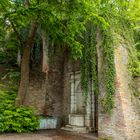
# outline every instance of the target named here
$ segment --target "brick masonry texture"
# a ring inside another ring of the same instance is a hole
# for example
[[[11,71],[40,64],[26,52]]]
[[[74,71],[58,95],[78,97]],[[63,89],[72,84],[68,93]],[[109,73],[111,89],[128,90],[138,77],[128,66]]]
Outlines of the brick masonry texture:
[[[111,117],[103,114],[100,114],[99,121],[99,129],[100,135],[109,136],[113,138],[113,140],[139,140],[140,138],[140,103],[139,99],[133,96],[132,90],[130,87],[130,85],[132,81],[131,76],[127,68],[127,64],[128,58],[127,52],[125,48],[126,47],[121,45],[115,48],[115,58],[116,78],[116,84],[115,103],[115,107],[113,113]]]
[[[30,73],[30,81],[28,89],[28,93],[26,97],[26,100],[25,105],[33,107],[37,115],[38,114],[42,114],[44,113],[45,101],[46,90],[45,85],[45,75],[42,73],[38,71],[33,71],[31,72]]]
[[[62,121],[62,125],[68,124],[68,115],[70,111],[70,73],[74,71],[79,71],[80,67],[79,62],[74,62],[68,57],[67,53],[62,53],[58,52],[50,60],[49,67],[49,71],[46,75],[42,73],[36,72],[31,73],[30,78],[30,83],[28,91],[30,93],[26,99],[28,105],[32,105],[36,110],[36,114],[43,114],[52,116],[56,116],[60,117]],[[130,85],[132,81],[131,75],[127,69],[128,57],[127,50],[126,52],[125,46],[121,45],[115,48],[115,58],[116,80],[115,106],[112,116],[102,113],[102,109],[103,108],[99,107],[99,135],[105,137],[111,137],[115,140],[140,140],[140,101],[138,97],[134,97]],[[138,88],[140,91],[140,78],[137,78],[135,81]],[[105,94],[103,85],[100,85],[101,96]]]

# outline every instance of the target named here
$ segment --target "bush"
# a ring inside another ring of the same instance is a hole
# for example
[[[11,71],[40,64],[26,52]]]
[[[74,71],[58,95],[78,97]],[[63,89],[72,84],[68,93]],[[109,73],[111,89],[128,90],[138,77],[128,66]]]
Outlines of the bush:
[[[39,125],[39,121],[37,117],[34,114],[31,108],[23,106],[17,107],[14,105],[14,101],[16,94],[13,92],[0,92],[0,125],[0,132],[19,132],[17,133],[24,132],[29,132],[33,131],[37,129]]]

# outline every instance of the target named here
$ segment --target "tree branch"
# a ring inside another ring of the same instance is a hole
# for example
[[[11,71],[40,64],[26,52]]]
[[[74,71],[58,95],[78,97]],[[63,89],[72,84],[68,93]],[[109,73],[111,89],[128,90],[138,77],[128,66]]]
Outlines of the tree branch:
[[[31,27],[29,32],[28,37],[26,41],[27,45],[26,43],[27,47],[29,44],[29,47],[32,43],[36,33],[37,29],[37,24],[38,26],[37,20],[40,14],[38,14],[36,18],[31,22]],[[30,7],[29,6],[29,0],[24,0],[25,9],[26,8]]]
[[[34,38],[36,33],[37,27],[37,19],[36,19],[31,23],[31,27],[28,35],[27,42],[25,43],[29,44],[27,45],[32,44]]]

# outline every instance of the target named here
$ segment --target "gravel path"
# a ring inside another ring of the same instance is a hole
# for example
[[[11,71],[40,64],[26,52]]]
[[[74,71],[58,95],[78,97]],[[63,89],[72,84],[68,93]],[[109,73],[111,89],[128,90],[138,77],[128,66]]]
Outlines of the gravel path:
[[[7,133],[9,134],[0,134],[0,140],[96,140],[98,139],[94,137],[93,134],[80,134],[74,133],[63,131],[46,130],[45,130],[44,131],[40,131],[35,133],[23,134]]]

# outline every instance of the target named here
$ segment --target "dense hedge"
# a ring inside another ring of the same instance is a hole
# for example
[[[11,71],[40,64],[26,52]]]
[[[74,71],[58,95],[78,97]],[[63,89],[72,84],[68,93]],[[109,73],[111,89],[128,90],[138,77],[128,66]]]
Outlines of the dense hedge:
[[[38,128],[39,124],[38,118],[35,116],[31,108],[23,106],[17,107],[14,105],[14,101],[16,96],[15,92],[9,92],[1,91],[0,94],[0,132],[19,132],[17,133],[24,132],[30,132],[36,130]]]

